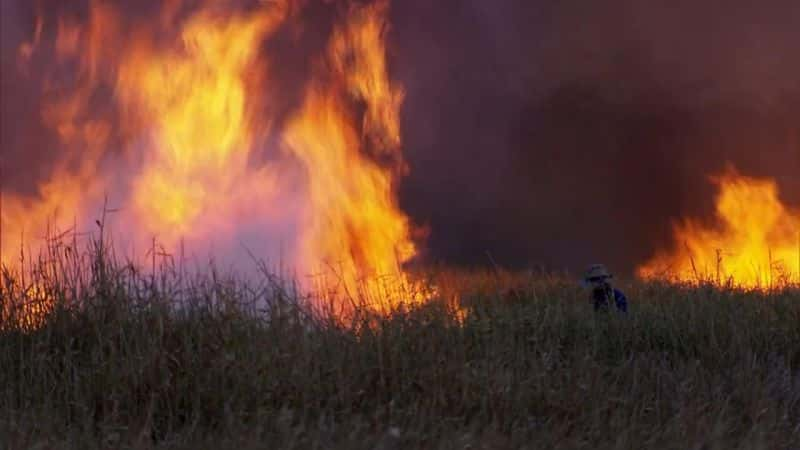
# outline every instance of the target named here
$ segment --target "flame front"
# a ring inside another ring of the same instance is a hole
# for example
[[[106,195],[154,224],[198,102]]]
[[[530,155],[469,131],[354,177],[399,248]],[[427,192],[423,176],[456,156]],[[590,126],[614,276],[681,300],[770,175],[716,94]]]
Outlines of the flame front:
[[[395,193],[395,175],[403,169],[402,156],[399,151],[399,110],[402,97],[401,90],[389,82],[385,68],[383,39],[385,3],[351,11],[347,25],[335,30],[326,58],[319,67],[333,67],[327,75],[334,81],[326,84],[315,78],[309,85],[303,107],[291,123],[285,136],[286,145],[304,164],[308,171],[311,209],[306,224],[308,234],[302,245],[302,259],[307,267],[317,266],[316,272],[330,275],[325,282],[345,291],[351,297],[358,291],[359,296],[374,297],[374,292],[363,292],[364,280],[397,273],[399,268],[417,252],[411,240],[408,220],[397,205]],[[377,163],[363,158],[364,147],[381,156],[388,155],[393,162],[388,171]],[[358,127],[348,102],[361,102],[365,109],[362,126]],[[401,287],[407,283],[403,275],[400,280]]]
[[[720,190],[716,202],[716,226],[707,226],[690,219],[674,226],[675,250],[658,255],[639,269],[640,276],[647,278],[669,275],[685,281],[695,281],[704,280],[750,288],[766,288],[800,281],[800,211],[791,210],[781,202],[777,185],[774,180],[745,177],[730,168],[726,173],[714,179]]]
[[[146,229],[156,232],[171,245],[178,238],[202,232],[204,223],[214,215],[233,217],[229,208],[241,197],[242,186],[261,188],[261,199],[269,199],[270,182],[266,177],[259,182],[247,179],[256,175],[249,170],[248,159],[253,143],[253,126],[260,118],[254,116],[247,97],[260,91],[257,81],[246,75],[265,71],[257,59],[259,45],[280,22],[281,10],[271,10],[247,16],[218,17],[202,10],[184,24],[178,41],[168,48],[159,48],[145,38],[137,40],[119,67],[116,86],[126,122],[144,131],[145,165],[134,181],[132,200],[139,220]]]
[[[403,90],[388,77],[385,45],[387,2],[344,7],[323,51],[306,57],[314,63],[294,111],[281,120],[269,106],[272,77],[280,74],[280,64],[263,48],[307,4],[287,1],[262,2],[258,8],[238,8],[213,1],[193,9],[179,1],[166,2],[158,17],[128,24],[108,2],[93,1],[86,24],[71,18],[58,18],[53,49],[59,69],[44,75],[42,118],[62,142],[54,169],[33,197],[4,192],[2,265],[19,269],[17,250],[58,229],[85,228],[91,224],[107,198],[118,211],[118,225],[125,244],[144,246],[155,237],[169,249],[185,241],[210,251],[212,240],[226,249],[237,246],[242,235],[257,235],[262,241],[273,241],[309,288],[318,275],[337,282],[325,284],[338,299],[355,294],[366,279],[389,275],[409,286],[402,266],[416,254],[409,220],[397,204],[397,181],[407,170],[401,153],[400,114]],[[42,31],[49,23],[39,18],[34,38],[20,48],[21,69],[42,50]],[[70,77],[62,76],[66,67],[74,70]],[[101,106],[96,99],[110,90]]]

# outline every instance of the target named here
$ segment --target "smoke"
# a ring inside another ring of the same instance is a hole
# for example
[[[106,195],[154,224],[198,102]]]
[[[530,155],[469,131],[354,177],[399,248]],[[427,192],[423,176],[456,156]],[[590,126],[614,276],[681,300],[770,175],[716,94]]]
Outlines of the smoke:
[[[708,178],[730,162],[746,175],[775,177],[787,202],[800,205],[800,4],[794,1],[655,1],[616,0],[600,2],[540,0],[460,1],[395,0],[392,5],[389,35],[391,75],[405,86],[406,95],[402,114],[403,148],[411,171],[401,185],[401,205],[414,221],[431,229],[425,244],[427,259],[457,265],[487,265],[490,257],[501,264],[519,267],[541,264],[554,269],[576,269],[600,260],[625,273],[671,242],[670,220],[685,216],[711,217],[714,189]],[[33,38],[38,12],[52,18],[67,12],[84,18],[88,2],[32,2],[18,0],[2,2],[2,114],[0,122],[4,191],[31,193],[53,165],[56,138],[42,125],[38,100],[46,59],[36,60],[22,73],[18,45]],[[309,2],[301,17],[281,29],[265,51],[280,55],[281,75],[263,95],[278,121],[297,107],[311,62],[307,57],[325,46],[334,13],[342,2]],[[126,13],[149,17],[161,2],[124,2]]]
[[[678,2],[617,0],[606,2],[546,1],[396,2],[393,35],[397,47],[396,70],[407,89],[404,130],[406,155],[413,169],[402,191],[405,206],[412,216],[429,224],[432,231],[427,247],[435,258],[452,263],[483,266],[493,259],[512,266],[542,265],[577,270],[594,261],[604,261],[625,273],[671,241],[671,220],[688,215],[711,218],[714,188],[707,178],[731,162],[747,175],[776,177],[786,201],[800,204],[800,11],[800,5],[791,1]]]

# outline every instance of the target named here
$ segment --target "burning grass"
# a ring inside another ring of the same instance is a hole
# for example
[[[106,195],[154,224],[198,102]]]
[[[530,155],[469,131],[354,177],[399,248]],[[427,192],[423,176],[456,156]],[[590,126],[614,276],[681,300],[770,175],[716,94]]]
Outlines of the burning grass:
[[[0,438],[7,448],[606,448],[800,448],[800,293],[792,288],[748,292],[707,286],[683,286],[651,282],[624,286],[633,303],[628,317],[594,314],[582,289],[566,277],[479,271],[471,272],[430,269],[423,274],[436,286],[436,295],[424,305],[398,306],[383,315],[359,306],[351,320],[344,322],[325,312],[309,313],[312,302],[267,270],[247,280],[209,268],[204,275],[190,274],[173,265],[156,263],[148,269],[120,262],[98,241],[89,252],[52,251],[22,277],[6,272],[1,285],[4,319],[0,340]],[[38,302],[37,316],[22,301]]]
[[[639,268],[639,275],[646,278],[669,277],[679,280],[689,280],[758,289],[770,289],[800,282],[800,213],[782,202],[777,182],[773,179],[742,176],[730,165],[723,174],[712,179],[719,189],[716,200],[716,224],[706,224],[694,219],[687,219],[673,224],[675,247],[670,251],[663,251]]]

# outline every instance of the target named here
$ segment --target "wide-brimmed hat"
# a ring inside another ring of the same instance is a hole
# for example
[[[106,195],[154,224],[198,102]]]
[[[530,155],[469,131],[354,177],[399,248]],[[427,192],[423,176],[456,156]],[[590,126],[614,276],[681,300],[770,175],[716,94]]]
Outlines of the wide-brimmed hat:
[[[587,270],[583,279],[588,282],[595,281],[602,281],[608,279],[613,278],[613,276],[607,269],[604,265],[600,264],[592,264]]]

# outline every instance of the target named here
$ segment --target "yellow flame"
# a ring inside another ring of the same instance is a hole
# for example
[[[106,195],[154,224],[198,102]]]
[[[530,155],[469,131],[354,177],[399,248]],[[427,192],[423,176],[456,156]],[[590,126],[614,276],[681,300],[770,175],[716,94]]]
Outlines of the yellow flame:
[[[676,247],[673,251],[661,253],[640,268],[639,273],[642,277],[649,278],[669,273],[681,280],[692,281],[705,280],[751,288],[762,288],[800,281],[800,211],[793,211],[781,202],[777,185],[774,180],[753,178],[740,175],[731,168],[726,173],[714,179],[719,188],[716,202],[716,226],[707,226],[689,218],[674,226]]]
[[[117,89],[129,121],[142,123],[150,133],[150,147],[145,168],[135,182],[133,201],[146,228],[168,240],[189,234],[197,227],[201,213],[224,204],[235,184],[247,175],[247,160],[251,147],[253,117],[248,109],[248,96],[258,93],[258,86],[248,82],[247,72],[265,69],[258,66],[258,52],[261,41],[280,23],[281,12],[271,8],[248,16],[222,17],[203,11],[191,17],[183,26],[178,44],[167,48],[153,48],[154,44],[140,41],[120,65]]]
[[[410,223],[397,204],[395,175],[402,166],[402,156],[400,152],[399,111],[403,95],[402,90],[389,81],[385,63],[384,33],[386,4],[381,3],[351,11],[347,24],[335,30],[329,47],[327,63],[319,67],[332,67],[333,83],[323,84],[317,79],[309,85],[303,108],[290,124],[284,138],[287,146],[304,164],[308,172],[311,211],[307,219],[307,237],[303,239],[302,259],[307,267],[316,267],[318,272],[329,275],[345,295],[356,297],[371,297],[374,293],[359,291],[364,285],[363,280],[390,275],[399,281],[401,291],[410,291],[401,266],[415,255],[416,249],[410,238]],[[363,123],[364,138],[358,134],[358,123],[346,106],[353,101],[362,101],[366,108]],[[378,155],[389,155],[392,166],[387,169],[365,155],[369,150]],[[421,301],[417,295],[407,295],[406,301]],[[377,305],[368,300],[368,304],[376,308],[387,305]]]
[[[236,239],[239,216],[278,217],[281,211],[299,216],[286,221],[296,225],[297,241],[289,256],[300,276],[321,274],[338,282],[333,288],[338,299],[361,295],[364,278],[395,276],[403,290],[411,287],[402,267],[417,251],[411,237],[411,224],[397,202],[397,181],[407,170],[401,151],[400,112],[404,91],[389,78],[386,59],[387,1],[351,6],[335,25],[322,54],[306,55],[316,63],[298,97],[303,100],[287,121],[278,121],[264,105],[272,76],[282,68],[265,50],[266,44],[305,2],[278,1],[264,2],[257,8],[243,9],[219,2],[188,4],[175,0],[165,2],[159,16],[143,22],[128,22],[109,2],[91,1],[87,24],[59,17],[54,48],[56,70],[44,79],[53,94],[44,98],[42,120],[62,141],[55,167],[35,196],[8,195],[2,218],[4,236],[43,236],[57,211],[61,222],[74,219],[80,227],[92,222],[104,195],[114,191],[123,213],[127,238],[147,244],[155,234],[165,246],[175,246],[183,237]],[[40,24],[32,41],[20,48],[20,57],[30,61],[42,36]],[[111,90],[110,105],[96,107],[98,93]],[[76,77],[63,79],[64,67],[77,67]],[[280,202],[287,197],[300,206],[288,207]],[[4,249],[1,264],[14,264]],[[422,301],[420,295],[407,295],[405,301]]]

